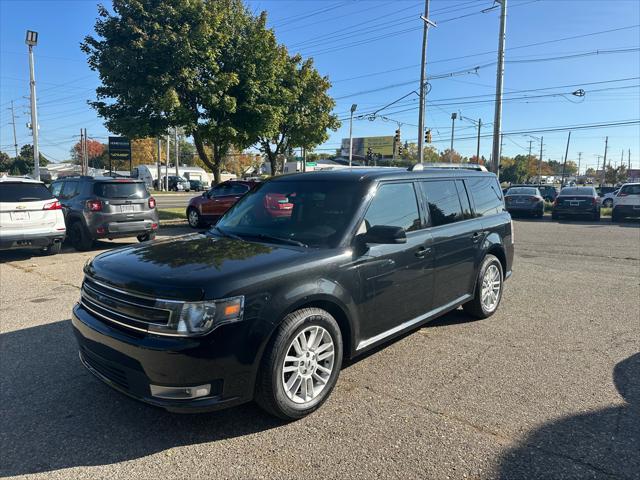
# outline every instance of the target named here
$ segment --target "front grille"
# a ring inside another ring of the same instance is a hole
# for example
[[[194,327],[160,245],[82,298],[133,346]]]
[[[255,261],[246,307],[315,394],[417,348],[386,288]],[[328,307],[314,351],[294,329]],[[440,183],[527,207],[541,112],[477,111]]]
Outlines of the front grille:
[[[125,389],[129,390],[129,385],[126,373],[122,370],[112,365],[107,361],[83,347],[81,351],[82,358],[87,365],[96,372],[112,382]]]
[[[95,314],[107,320],[139,330],[146,331],[150,325],[167,325],[171,320],[172,311],[156,307],[154,300],[117,289],[96,281],[86,276],[82,285],[80,302],[83,307]]]

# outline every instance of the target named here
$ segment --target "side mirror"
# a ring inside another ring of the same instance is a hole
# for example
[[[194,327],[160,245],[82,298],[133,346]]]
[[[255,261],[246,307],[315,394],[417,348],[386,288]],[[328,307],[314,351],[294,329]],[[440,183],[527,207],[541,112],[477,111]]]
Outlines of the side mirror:
[[[376,225],[369,228],[367,232],[361,235],[361,239],[366,243],[381,244],[402,244],[406,243],[407,239],[405,230],[401,227],[378,225]]]

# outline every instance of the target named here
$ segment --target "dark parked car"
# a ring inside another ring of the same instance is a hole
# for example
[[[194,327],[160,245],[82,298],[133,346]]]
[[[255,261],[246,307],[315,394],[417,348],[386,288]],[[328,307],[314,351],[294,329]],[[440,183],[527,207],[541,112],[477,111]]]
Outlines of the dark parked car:
[[[208,224],[214,223],[244,195],[248,192],[255,186],[257,182],[251,181],[229,181],[221,183],[202,194],[201,196],[192,198],[187,206],[186,213],[189,225],[194,228],[200,228]]]
[[[511,188],[516,187],[528,187],[537,188],[540,192],[541,196],[543,197],[545,201],[549,202],[553,202],[558,195],[558,190],[555,186],[547,184],[523,184],[519,185],[517,184],[511,186]]]
[[[510,276],[513,257],[512,224],[495,174],[476,171],[426,168],[422,171],[387,169],[350,169],[279,176],[256,186],[228,211],[212,230],[104,252],[86,265],[80,301],[73,309],[72,321],[83,364],[96,376],[118,390],[147,403],[178,412],[206,411],[256,400],[268,413],[293,420],[313,412],[327,399],[338,378],[343,359],[355,357],[462,305],[467,314],[480,319],[493,315],[501,300],[504,280]],[[268,196],[293,205],[286,215],[270,215]]]
[[[147,241],[155,238],[159,223],[155,200],[146,189],[145,183],[141,180],[106,177],[74,176],[59,179],[53,182],[50,187],[52,194],[60,200],[65,218],[68,238],[76,250],[89,250],[96,239],[111,239],[123,237],[137,236],[139,241]]]
[[[207,189],[207,185],[205,184],[200,180],[194,179],[190,179],[189,182],[190,185],[190,189],[197,192],[201,191],[205,191]]]
[[[564,187],[553,204],[552,219],[557,219],[567,216],[589,216],[595,220],[599,220],[601,206],[596,191],[594,187]]]
[[[538,188],[532,187],[511,187],[507,192],[505,196],[505,203],[507,211],[511,213],[525,213],[542,218],[544,214],[544,200]]]

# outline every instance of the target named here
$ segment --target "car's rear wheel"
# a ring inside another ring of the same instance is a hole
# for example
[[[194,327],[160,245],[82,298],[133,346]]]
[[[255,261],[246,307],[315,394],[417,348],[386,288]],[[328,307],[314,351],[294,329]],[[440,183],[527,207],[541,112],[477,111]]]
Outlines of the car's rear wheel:
[[[136,236],[139,242],[143,242],[151,240],[154,240],[156,237],[156,233],[154,232],[150,232]]]
[[[600,221],[601,216],[600,211],[598,211],[592,215],[592,219],[595,221]]]
[[[557,213],[553,212],[552,211],[552,216],[551,214],[552,220],[557,220],[559,219],[559,215]]]
[[[477,318],[482,319],[487,318],[495,313],[499,305],[502,296],[503,286],[503,271],[501,263],[494,255],[489,254],[484,258],[479,271],[474,298],[470,301],[464,304],[463,308],[465,312]]]
[[[607,199],[603,201],[603,206],[607,208],[611,208],[613,204],[613,200],[611,199]]]
[[[287,315],[269,345],[263,359],[256,387],[256,402],[268,412],[283,419],[292,420],[302,418],[319,408],[329,396],[337,380],[341,366],[343,353],[342,337],[338,324],[331,314],[319,308],[304,308]]]
[[[59,253],[60,253],[62,247],[62,243],[63,242],[59,241],[51,244],[41,249],[40,252],[43,255],[55,255]]]
[[[71,226],[69,230],[69,236],[71,243],[76,250],[81,251],[86,251],[91,249],[94,242],[89,233],[79,221],[75,221]]]
[[[199,228],[203,226],[203,224],[200,213],[194,208],[189,208],[187,212],[187,218],[189,225],[193,228]]]
[[[612,218],[611,216],[612,222],[619,222],[621,219],[619,215],[614,208],[612,212]]]

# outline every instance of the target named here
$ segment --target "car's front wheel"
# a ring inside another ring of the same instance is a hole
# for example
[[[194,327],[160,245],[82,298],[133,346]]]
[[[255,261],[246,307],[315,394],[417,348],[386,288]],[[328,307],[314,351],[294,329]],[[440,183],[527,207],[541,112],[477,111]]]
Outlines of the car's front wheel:
[[[502,296],[504,275],[501,262],[494,255],[488,254],[484,259],[480,267],[476,287],[474,298],[462,306],[465,312],[477,318],[482,319],[487,318],[495,313],[499,305]]]
[[[156,233],[154,232],[150,232],[148,233],[142,234],[137,236],[137,238],[139,242],[143,242],[151,240],[154,240],[156,237]]]
[[[189,208],[187,212],[187,218],[189,225],[193,228],[199,228],[203,226],[203,224],[200,213],[194,208]]]
[[[265,353],[257,382],[255,399],[260,406],[268,412],[283,419],[292,420],[302,418],[319,408],[329,396],[338,379],[343,353],[342,336],[338,325],[333,316],[326,311],[318,308],[303,308],[286,316]]]

